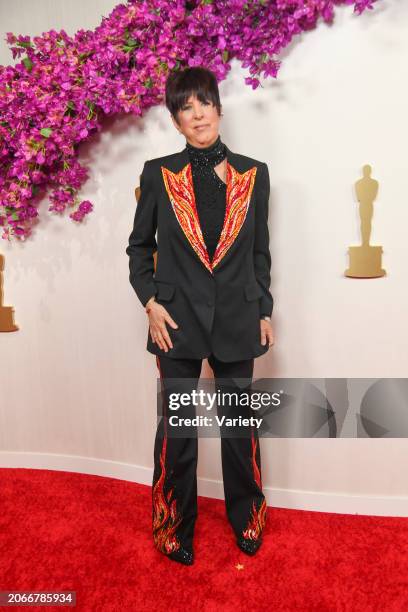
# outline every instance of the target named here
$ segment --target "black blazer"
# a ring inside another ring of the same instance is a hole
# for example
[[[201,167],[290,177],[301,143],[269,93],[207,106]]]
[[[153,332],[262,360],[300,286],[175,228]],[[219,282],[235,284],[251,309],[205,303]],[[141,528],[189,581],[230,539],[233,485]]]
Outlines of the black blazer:
[[[196,209],[191,168],[187,148],[179,152],[150,160],[145,162],[140,181],[141,191],[126,252],[129,257],[130,281],[143,307],[153,294],[157,302],[163,305],[178,325],[178,330],[165,323],[174,347],[166,352],[154,344],[148,331],[147,348],[150,353],[177,358],[205,358],[212,353],[221,361],[229,362],[257,357],[267,352],[269,346],[260,344],[260,316],[272,314],[273,299],[269,290],[271,259],[269,248],[268,207],[270,188],[268,167],[265,163],[230,151],[227,146],[226,209],[223,228],[212,262],[210,262],[202,234]],[[157,248],[156,270],[153,255]]]

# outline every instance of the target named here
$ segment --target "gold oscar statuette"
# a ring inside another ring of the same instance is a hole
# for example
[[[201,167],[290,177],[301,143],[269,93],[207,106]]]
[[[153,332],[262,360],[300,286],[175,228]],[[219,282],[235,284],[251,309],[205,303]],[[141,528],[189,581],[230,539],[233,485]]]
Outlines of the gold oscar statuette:
[[[3,306],[3,276],[5,257],[0,253],[0,332],[7,332],[16,331],[19,329],[17,325],[15,325],[13,318],[14,309],[10,306]]]
[[[353,278],[376,278],[384,276],[386,272],[382,267],[382,254],[383,250],[381,246],[373,246],[369,244],[371,232],[371,225],[373,213],[373,204],[378,192],[378,182],[371,177],[371,165],[363,165],[363,177],[355,183],[355,189],[359,207],[360,223],[362,243],[360,246],[350,246],[348,250],[349,258],[349,267],[345,272],[345,276]]]

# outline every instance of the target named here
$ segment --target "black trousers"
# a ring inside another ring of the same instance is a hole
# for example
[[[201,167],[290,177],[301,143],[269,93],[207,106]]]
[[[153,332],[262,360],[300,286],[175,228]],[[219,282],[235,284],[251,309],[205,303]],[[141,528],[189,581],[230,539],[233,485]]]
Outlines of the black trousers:
[[[192,379],[188,381],[180,381],[180,391],[188,391],[185,384],[196,389],[200,377],[202,359],[177,359],[156,355],[156,361],[160,376],[163,416],[158,424],[154,448],[154,470],[152,488],[152,500],[153,538],[156,548],[166,555],[182,546],[192,551],[194,528],[197,516],[197,467],[198,439],[193,427],[185,437],[169,434],[169,422],[167,417],[171,416],[169,408],[170,385],[168,379]],[[260,452],[257,428],[252,424],[240,427],[235,438],[235,429],[220,427],[222,467],[226,513],[231,526],[236,537],[254,540],[260,538],[265,525],[267,504],[262,490]],[[247,379],[250,385],[253,375],[254,359],[225,363],[210,354],[208,361],[214,373],[216,391],[223,391],[227,387],[230,392],[234,378]],[[242,405],[217,405],[217,416],[250,418],[255,412],[247,405]],[[195,406],[189,405],[178,411],[179,416],[195,417]],[[171,388],[174,393],[174,380]]]

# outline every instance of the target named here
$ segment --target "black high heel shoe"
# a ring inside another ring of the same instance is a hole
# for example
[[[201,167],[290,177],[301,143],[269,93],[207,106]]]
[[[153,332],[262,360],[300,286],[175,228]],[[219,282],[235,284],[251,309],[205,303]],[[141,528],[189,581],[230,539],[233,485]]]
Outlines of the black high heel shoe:
[[[254,555],[260,547],[262,543],[262,539],[254,540],[249,540],[242,538],[238,538],[237,540],[237,544],[240,549],[241,550],[248,555]]]
[[[194,562],[194,555],[192,551],[189,551],[181,546],[180,548],[172,552],[167,555],[170,559],[186,565],[192,565]]]

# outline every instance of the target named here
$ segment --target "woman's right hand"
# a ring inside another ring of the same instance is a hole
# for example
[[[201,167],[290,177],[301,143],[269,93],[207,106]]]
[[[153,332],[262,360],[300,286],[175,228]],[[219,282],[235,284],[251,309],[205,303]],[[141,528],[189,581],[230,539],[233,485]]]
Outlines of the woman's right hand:
[[[167,330],[166,322],[170,324],[172,328],[176,329],[179,327],[164,307],[160,304],[156,302],[154,296],[147,302],[146,307],[149,306],[149,311],[148,313],[150,332],[153,342],[158,344],[159,347],[166,352],[168,352],[169,348],[174,348]]]

